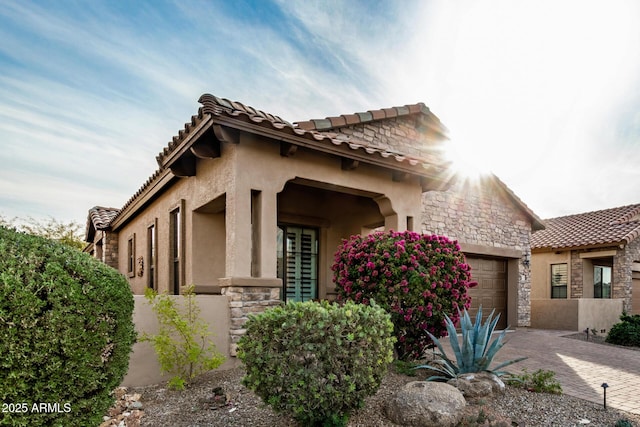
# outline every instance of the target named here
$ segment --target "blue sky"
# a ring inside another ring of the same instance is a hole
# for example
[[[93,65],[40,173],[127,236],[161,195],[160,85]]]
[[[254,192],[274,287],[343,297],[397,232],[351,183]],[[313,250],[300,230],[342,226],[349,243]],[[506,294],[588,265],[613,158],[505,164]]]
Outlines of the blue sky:
[[[155,156],[197,111],[199,95],[210,92],[278,115],[291,122],[424,101],[448,128],[459,160],[495,172],[535,213],[544,218],[640,202],[640,2],[632,1],[265,1],[0,1],[0,215],[85,221],[88,208],[97,205],[121,207],[156,169]]]

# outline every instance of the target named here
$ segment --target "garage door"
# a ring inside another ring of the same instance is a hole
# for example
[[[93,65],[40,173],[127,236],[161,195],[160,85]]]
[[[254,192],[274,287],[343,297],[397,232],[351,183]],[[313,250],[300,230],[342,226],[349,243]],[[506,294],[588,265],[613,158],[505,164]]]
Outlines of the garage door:
[[[500,312],[500,320],[496,328],[503,329],[507,326],[507,264],[504,259],[486,258],[467,256],[467,262],[471,267],[472,280],[478,281],[478,285],[468,291],[472,299],[470,313],[473,319],[477,313],[478,308],[482,305],[483,317],[483,322],[494,308],[496,314]]]

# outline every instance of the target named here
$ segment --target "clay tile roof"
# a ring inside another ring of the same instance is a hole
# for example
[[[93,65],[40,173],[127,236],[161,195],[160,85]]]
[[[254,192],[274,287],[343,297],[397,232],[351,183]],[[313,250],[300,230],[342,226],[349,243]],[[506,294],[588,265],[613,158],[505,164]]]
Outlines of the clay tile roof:
[[[109,225],[112,219],[116,216],[120,209],[115,208],[103,207],[99,206],[95,206],[89,210],[89,219],[97,230],[106,229]]]
[[[406,105],[375,110],[369,110],[365,112],[360,112],[352,114],[345,114],[340,116],[345,122],[337,121],[335,117],[328,117],[325,119],[317,119],[293,123],[299,128],[306,130],[313,130],[324,131],[341,127],[398,117],[406,116],[421,113],[428,116],[442,126],[438,118],[432,114],[428,107],[423,103]]]
[[[88,210],[88,215],[85,232],[86,241],[91,241],[96,230],[104,230],[108,228],[112,220],[116,217],[120,210],[116,208],[103,207],[99,206],[95,206]]]
[[[634,204],[620,207],[572,215],[545,220],[546,229],[533,233],[531,243],[531,248],[549,248],[554,249],[589,246],[599,246],[609,244],[628,244],[640,235],[640,204]]]

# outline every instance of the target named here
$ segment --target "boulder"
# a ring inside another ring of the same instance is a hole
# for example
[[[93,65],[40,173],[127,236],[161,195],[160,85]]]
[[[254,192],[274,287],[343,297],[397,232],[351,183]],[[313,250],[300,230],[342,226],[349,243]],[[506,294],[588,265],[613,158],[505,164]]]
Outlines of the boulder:
[[[492,396],[490,395],[504,393],[505,389],[505,385],[501,379],[494,374],[487,372],[482,372],[478,373],[473,373],[463,374],[447,382],[461,391],[466,398],[478,398]]]
[[[413,427],[441,427],[456,426],[461,420],[466,403],[462,394],[457,388],[445,383],[421,381],[414,381],[407,384],[395,393],[388,402],[386,408],[386,416],[396,424]]]

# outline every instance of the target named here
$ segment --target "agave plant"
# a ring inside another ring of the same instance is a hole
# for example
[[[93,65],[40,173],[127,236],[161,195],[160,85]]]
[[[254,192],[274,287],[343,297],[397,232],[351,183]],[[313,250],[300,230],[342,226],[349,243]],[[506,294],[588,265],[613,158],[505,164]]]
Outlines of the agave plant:
[[[485,324],[482,324],[482,308],[480,307],[476,316],[475,323],[473,325],[466,309],[461,314],[460,324],[462,335],[461,345],[458,341],[456,328],[452,320],[446,315],[446,326],[452,350],[455,354],[455,362],[448,358],[439,340],[434,336],[427,332],[434,343],[440,351],[438,355],[441,359],[432,364],[420,365],[415,369],[428,369],[441,374],[429,377],[426,381],[447,381],[461,374],[480,372],[489,372],[500,377],[508,372],[500,371],[500,369],[526,359],[526,356],[502,363],[492,369],[490,366],[496,354],[503,346],[507,328],[490,343],[491,336],[494,331],[500,316],[499,314],[493,319],[494,311],[488,317]]]

